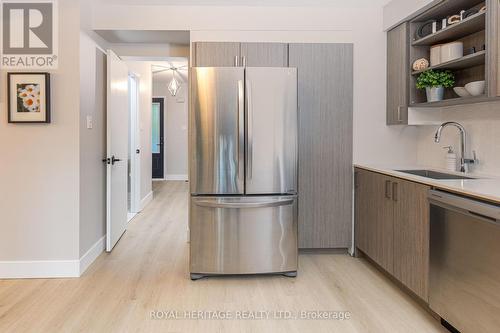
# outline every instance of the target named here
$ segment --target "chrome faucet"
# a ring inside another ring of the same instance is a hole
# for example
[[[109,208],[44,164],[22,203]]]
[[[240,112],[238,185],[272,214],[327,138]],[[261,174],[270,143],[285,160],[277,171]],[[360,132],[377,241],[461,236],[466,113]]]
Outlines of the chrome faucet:
[[[466,153],[467,135],[465,128],[460,124],[456,122],[444,122],[438,129],[435,134],[435,143],[439,143],[441,138],[441,134],[443,129],[448,126],[453,126],[459,129],[460,137],[460,172],[468,172],[468,164],[477,164],[478,162],[475,151],[473,151],[474,159],[467,159],[465,156]]]

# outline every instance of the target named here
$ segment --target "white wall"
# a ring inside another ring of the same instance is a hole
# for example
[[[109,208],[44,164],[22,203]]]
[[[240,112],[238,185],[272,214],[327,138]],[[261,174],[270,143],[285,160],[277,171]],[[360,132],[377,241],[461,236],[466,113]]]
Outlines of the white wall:
[[[398,24],[412,15],[417,12],[425,10],[425,9],[435,5],[440,0],[393,0],[388,3],[384,6],[383,17],[383,24],[384,30],[388,30]]]
[[[165,143],[164,147],[165,151],[165,175],[166,179],[187,180],[188,172],[188,99],[187,92],[188,86],[187,81],[187,77],[182,78],[184,81],[176,97],[171,96],[167,88],[172,78],[171,72],[165,72],[165,73],[154,75],[153,82],[153,96],[158,97],[165,97],[164,124]],[[179,104],[179,98],[185,101]]]
[[[366,162],[377,163],[414,163],[416,159],[416,129],[409,127],[389,127],[385,126],[386,36],[383,31],[382,14],[382,2],[372,1],[361,6],[345,2],[339,7],[332,6],[322,7],[268,7],[222,6],[217,7],[197,6],[135,6],[132,12],[128,6],[99,6],[94,12],[93,25],[94,29],[191,30],[191,41],[266,41],[301,42],[354,42],[354,161],[360,163]],[[163,19],[168,12],[169,20]]]
[[[0,261],[7,261],[0,263],[0,275],[10,268],[9,261],[45,261],[75,260],[79,258],[79,103],[80,96],[79,85],[79,30],[80,15],[78,2],[64,0],[59,2],[59,68],[51,73],[51,104],[52,124],[7,124],[6,72],[1,70],[0,115],[0,212]]]
[[[129,71],[139,76],[139,98],[140,140],[141,162],[140,170],[141,174],[140,181],[141,184],[140,195],[141,200],[145,200],[151,195],[152,189],[152,164],[151,141],[151,128],[152,74],[151,63],[144,61],[126,61]]]

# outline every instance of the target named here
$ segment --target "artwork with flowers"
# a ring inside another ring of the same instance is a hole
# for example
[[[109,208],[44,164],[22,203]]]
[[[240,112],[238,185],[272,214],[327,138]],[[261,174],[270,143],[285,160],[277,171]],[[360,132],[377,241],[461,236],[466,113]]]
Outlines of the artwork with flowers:
[[[8,73],[9,105],[9,117],[8,121],[11,123],[50,123],[50,112],[49,101],[50,97],[49,90],[50,82],[48,73]]]
[[[18,84],[17,87],[18,94],[17,97],[17,108],[18,112],[40,112],[40,84],[29,83],[27,84]]]

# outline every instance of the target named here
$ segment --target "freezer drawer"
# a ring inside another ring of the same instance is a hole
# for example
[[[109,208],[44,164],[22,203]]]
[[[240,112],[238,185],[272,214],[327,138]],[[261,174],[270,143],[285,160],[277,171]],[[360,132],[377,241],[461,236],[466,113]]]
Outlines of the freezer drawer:
[[[297,79],[297,70],[293,68],[269,68],[247,67],[245,76],[246,84],[246,112],[247,116],[246,129],[247,160],[246,167],[246,194],[297,194],[297,156],[298,146]]]
[[[192,101],[190,111],[190,176],[191,194],[244,194],[244,68],[213,68],[205,67],[203,68],[193,68],[191,74],[191,95]]]
[[[192,197],[190,207],[190,273],[195,274],[251,274],[292,272],[297,270],[298,251],[297,242],[297,196],[276,196],[269,197]]]

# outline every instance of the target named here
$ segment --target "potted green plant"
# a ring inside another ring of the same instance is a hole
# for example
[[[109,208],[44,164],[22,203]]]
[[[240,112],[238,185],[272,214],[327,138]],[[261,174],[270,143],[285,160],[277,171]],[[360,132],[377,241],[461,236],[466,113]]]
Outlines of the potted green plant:
[[[419,75],[417,79],[416,88],[419,89],[426,89],[427,101],[430,102],[434,102],[443,100],[444,96],[444,88],[449,88],[453,87],[455,83],[455,79],[453,73],[448,70],[440,71],[431,69],[424,72]]]

